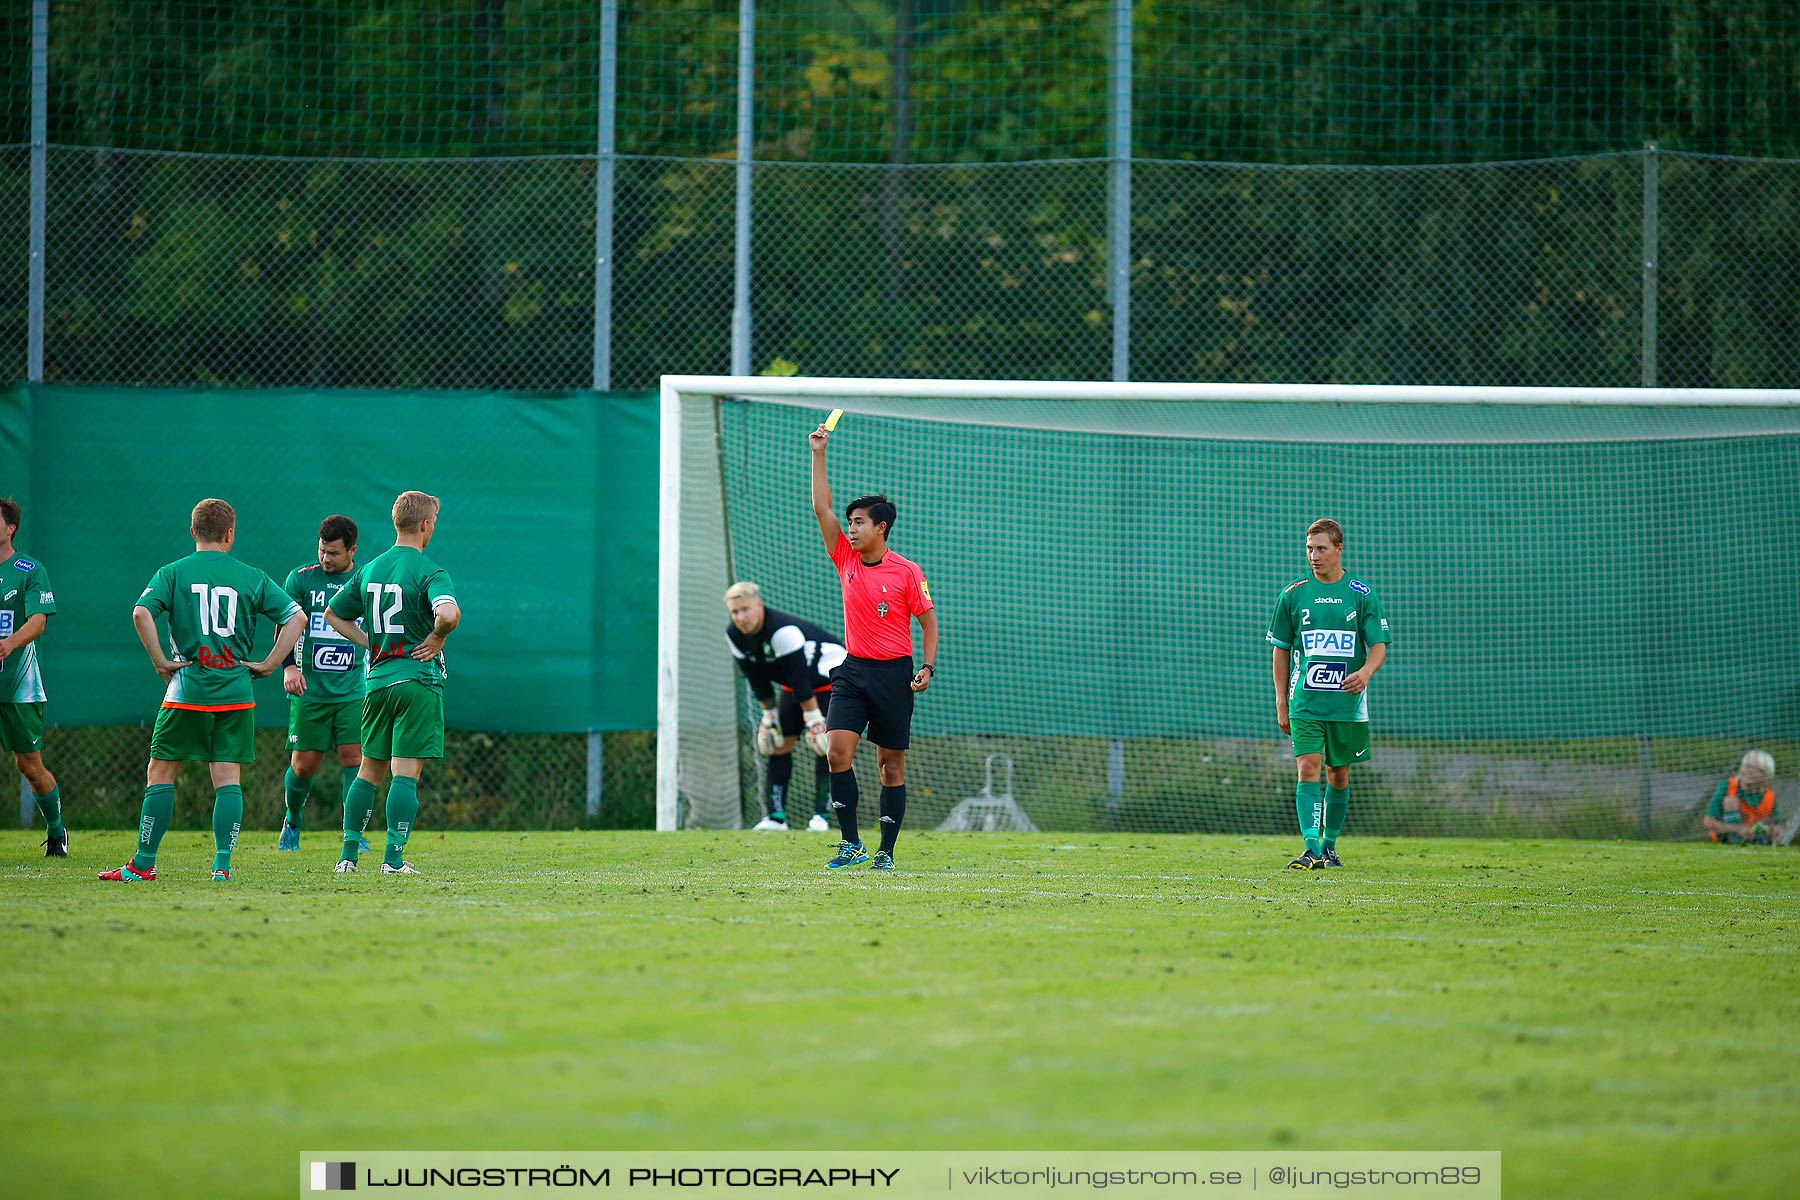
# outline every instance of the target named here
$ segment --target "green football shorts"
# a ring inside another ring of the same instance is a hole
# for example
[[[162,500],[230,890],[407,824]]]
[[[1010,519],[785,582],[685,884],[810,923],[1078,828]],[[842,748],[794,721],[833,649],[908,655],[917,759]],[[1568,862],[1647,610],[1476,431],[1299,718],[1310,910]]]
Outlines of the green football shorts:
[[[43,702],[0,702],[0,750],[16,754],[27,754],[41,751],[43,743]]]
[[[254,709],[248,708],[214,712],[168,707],[159,710],[152,734],[149,757],[156,760],[249,763],[255,761],[254,742]]]
[[[338,702],[316,701],[301,697],[290,697],[290,716],[288,747],[291,751],[331,751],[342,745],[357,745],[360,741],[362,702],[354,700]]]
[[[396,757],[428,759],[443,758],[444,729],[442,692],[415,681],[405,681],[370,691],[364,699],[362,708],[361,737],[364,757],[385,761]]]
[[[1320,721],[1302,717],[1291,717],[1290,722],[1293,751],[1296,758],[1310,754],[1322,754],[1326,765],[1335,767],[1355,765],[1370,761],[1371,748],[1368,723],[1357,721]]]

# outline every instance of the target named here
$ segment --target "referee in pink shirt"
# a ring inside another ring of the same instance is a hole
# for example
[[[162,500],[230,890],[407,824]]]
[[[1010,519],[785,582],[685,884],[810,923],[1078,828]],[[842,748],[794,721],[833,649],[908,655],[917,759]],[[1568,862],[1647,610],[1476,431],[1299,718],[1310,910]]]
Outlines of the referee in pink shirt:
[[[832,675],[833,696],[827,718],[831,801],[839,819],[842,841],[827,869],[838,870],[869,863],[871,870],[893,870],[893,852],[906,807],[904,762],[909,740],[914,693],[925,691],[934,679],[939,630],[928,585],[921,567],[891,550],[887,541],[897,515],[895,506],[882,494],[855,499],[845,509],[846,528],[836,517],[826,469],[826,451],[831,433],[822,425],[810,435],[812,507],[842,587],[848,657]],[[872,862],[859,836],[856,813],[860,794],[853,767],[855,750],[865,731],[876,746],[880,780],[880,845]],[[925,663],[913,670],[911,624],[916,616],[922,633]]]

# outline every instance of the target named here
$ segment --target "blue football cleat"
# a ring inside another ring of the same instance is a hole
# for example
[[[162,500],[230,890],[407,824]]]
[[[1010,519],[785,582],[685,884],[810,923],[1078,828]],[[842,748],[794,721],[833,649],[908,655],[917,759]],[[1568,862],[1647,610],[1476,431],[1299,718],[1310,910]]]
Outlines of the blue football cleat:
[[[278,851],[297,851],[299,847],[299,829],[288,822],[284,821],[280,834],[277,847]]]
[[[869,857],[862,843],[842,841],[835,857],[825,865],[828,870],[837,870],[860,865],[869,862]]]

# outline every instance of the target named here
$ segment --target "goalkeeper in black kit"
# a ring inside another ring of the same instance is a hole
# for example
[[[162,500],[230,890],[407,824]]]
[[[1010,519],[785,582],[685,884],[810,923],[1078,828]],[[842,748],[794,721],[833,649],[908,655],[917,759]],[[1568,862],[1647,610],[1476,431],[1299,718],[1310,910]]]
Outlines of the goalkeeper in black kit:
[[[753,828],[760,831],[787,831],[786,803],[793,775],[793,750],[802,735],[815,756],[814,806],[807,828],[817,832],[831,829],[825,810],[829,795],[826,719],[831,693],[830,674],[847,656],[841,638],[808,621],[764,606],[757,584],[739,581],[726,591],[725,600],[731,620],[726,632],[731,653],[763,710],[755,736],[757,751],[768,758],[766,813]]]

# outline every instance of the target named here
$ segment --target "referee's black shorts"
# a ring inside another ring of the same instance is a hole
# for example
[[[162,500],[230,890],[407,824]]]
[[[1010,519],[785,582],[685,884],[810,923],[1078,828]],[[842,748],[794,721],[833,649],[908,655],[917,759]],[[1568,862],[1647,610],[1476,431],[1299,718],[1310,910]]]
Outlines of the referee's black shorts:
[[[828,729],[864,734],[879,747],[903,751],[909,748],[910,726],[915,694],[910,687],[914,672],[911,657],[877,660],[849,656],[831,673],[832,697],[827,718]]]
[[[785,738],[797,737],[804,732],[804,717],[801,705],[805,697],[783,687],[778,694],[777,706],[780,730]],[[828,715],[832,689],[826,687],[809,694],[817,703],[822,715]]]

